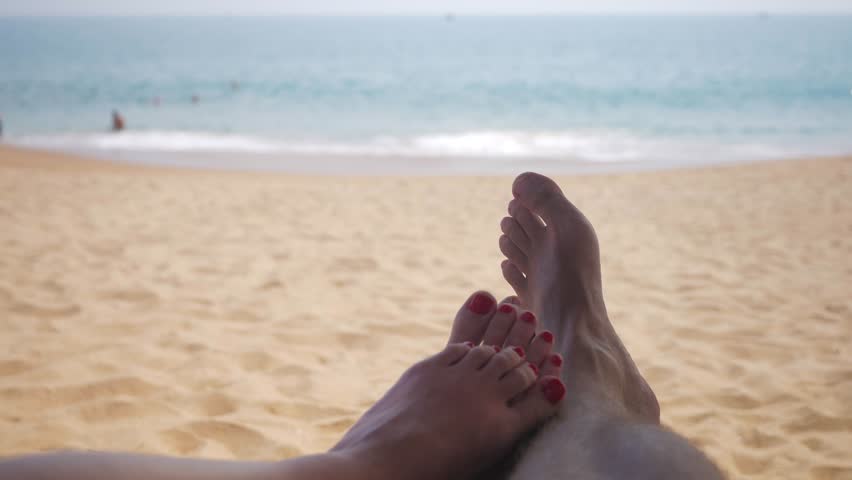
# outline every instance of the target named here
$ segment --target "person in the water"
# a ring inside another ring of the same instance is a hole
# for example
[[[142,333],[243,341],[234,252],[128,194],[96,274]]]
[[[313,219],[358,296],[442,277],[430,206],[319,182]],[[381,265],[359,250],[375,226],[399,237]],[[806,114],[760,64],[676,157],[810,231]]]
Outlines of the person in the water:
[[[125,126],[125,122],[123,116],[116,110],[112,110],[112,131],[117,132],[124,130]]]

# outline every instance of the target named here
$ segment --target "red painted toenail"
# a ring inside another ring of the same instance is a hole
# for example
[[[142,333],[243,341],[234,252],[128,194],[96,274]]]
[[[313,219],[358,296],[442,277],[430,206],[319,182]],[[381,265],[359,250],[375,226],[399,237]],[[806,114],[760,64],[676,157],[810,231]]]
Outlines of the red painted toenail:
[[[543,331],[540,335],[543,340],[548,343],[553,343],[554,339],[554,337],[552,333],[548,331]]]
[[[524,349],[521,347],[513,347],[513,349],[520,357],[524,357],[525,355]]]
[[[473,342],[467,341],[463,344],[469,348],[473,348],[474,346]]]
[[[488,313],[494,305],[494,300],[489,296],[485,294],[480,293],[475,296],[470,302],[468,306],[469,310],[477,314],[482,315]]]
[[[533,324],[536,320],[536,318],[534,314],[530,312],[525,312],[520,316],[521,320],[527,323]]]
[[[501,351],[501,347],[496,345],[494,345],[493,348],[494,348],[496,352],[500,352]]]
[[[506,314],[513,313],[514,309],[511,305],[507,304],[504,304],[499,307],[499,312]]]
[[[542,391],[545,397],[550,403],[555,404],[562,400],[566,392],[566,388],[562,382],[556,378],[552,378],[542,384]]]
[[[563,365],[563,360],[561,356],[557,354],[555,354],[550,356],[550,363],[555,366],[560,367]]]
[[[528,363],[529,368],[534,372],[537,377],[539,373],[539,370],[537,366],[531,363]]]

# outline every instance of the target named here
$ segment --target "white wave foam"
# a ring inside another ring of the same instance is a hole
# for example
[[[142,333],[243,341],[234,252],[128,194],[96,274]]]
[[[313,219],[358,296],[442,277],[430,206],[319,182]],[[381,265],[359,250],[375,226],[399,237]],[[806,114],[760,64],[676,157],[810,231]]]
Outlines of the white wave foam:
[[[262,153],[274,152],[279,149],[274,143],[251,137],[234,135],[222,135],[200,132],[180,132],[142,131],[140,132],[67,134],[22,137],[17,143],[33,146],[57,149],[71,149],[119,151],[123,150],[136,151],[191,152],[239,152]]]
[[[313,154],[448,157],[568,159],[596,163],[620,163],[673,159],[687,160],[692,156],[720,156],[729,159],[765,158],[789,155],[791,150],[769,145],[742,144],[738,145],[641,137],[620,132],[582,131],[556,132],[477,131],[402,137],[377,137],[358,142],[291,140],[275,139],[243,135],[172,131],[130,131],[119,133],[84,133],[32,136],[11,139],[13,143],[33,147],[72,151],[135,152],[190,152],[271,154],[278,153]]]
[[[648,142],[620,134],[606,133],[533,133],[523,132],[471,132],[460,134],[421,136],[415,139],[412,145],[419,151],[440,155],[455,156],[559,157],[566,156],[588,160],[601,161],[627,161],[638,160],[644,143]]]

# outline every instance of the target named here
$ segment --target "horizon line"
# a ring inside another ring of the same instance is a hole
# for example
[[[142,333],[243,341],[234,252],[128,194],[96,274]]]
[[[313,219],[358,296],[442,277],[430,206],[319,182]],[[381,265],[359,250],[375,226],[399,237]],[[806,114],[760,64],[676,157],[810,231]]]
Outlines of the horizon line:
[[[465,17],[475,18],[492,17],[542,17],[627,16],[649,17],[654,16],[692,17],[711,16],[731,17],[788,16],[852,16],[851,10],[787,11],[756,10],[752,11],[698,11],[694,12],[676,11],[659,11],[649,12],[627,11],[588,11],[566,12],[492,13],[457,12],[379,13],[320,13],[248,12],[244,13],[230,12],[196,13],[175,12],[171,13],[66,13],[0,13],[0,18],[116,18],[211,17],[280,17],[303,18],[355,18],[362,17],[443,18],[450,17],[454,18]]]
[[[263,16],[284,17],[530,17],[553,16],[561,17],[568,16],[684,16],[745,16],[768,15],[784,16],[793,15],[852,15],[852,6],[844,10],[776,10],[761,9],[749,10],[698,10],[694,11],[672,10],[643,11],[635,10],[587,10],[563,11],[519,12],[442,11],[400,12],[232,12],[226,11],[202,12],[88,12],[81,13],[73,12],[28,13],[20,12],[0,13],[0,17],[189,17],[221,17],[230,16],[253,17]]]

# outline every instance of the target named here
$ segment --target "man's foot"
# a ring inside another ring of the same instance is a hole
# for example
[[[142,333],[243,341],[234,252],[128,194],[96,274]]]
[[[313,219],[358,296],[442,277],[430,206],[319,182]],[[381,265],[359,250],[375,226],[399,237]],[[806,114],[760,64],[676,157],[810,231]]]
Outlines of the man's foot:
[[[548,370],[551,374],[539,376],[539,369],[525,360],[525,350],[515,347],[498,349],[493,346],[454,342],[449,344],[443,351],[411,367],[400,379],[346,434],[331,451],[355,458],[377,474],[375,478],[457,478],[471,476],[500,460],[522,436],[555,414],[566,390],[559,377],[561,370],[555,367]],[[496,301],[489,294],[480,292],[471,297],[458,313],[453,328],[454,332],[480,325],[487,328],[495,314]]]
[[[565,196],[552,179],[533,173],[525,173],[516,178],[513,185],[514,198],[509,205],[509,217],[502,219],[499,246],[507,258],[502,265],[504,277],[516,292],[523,306],[532,310],[542,320],[542,325],[555,333],[559,340],[556,349],[569,361],[564,376],[571,389],[595,390],[622,405],[626,412],[646,421],[659,422],[659,407],[655,396],[639,372],[617,335],[608,318],[603,298],[598,242],[594,229],[586,218]]]

